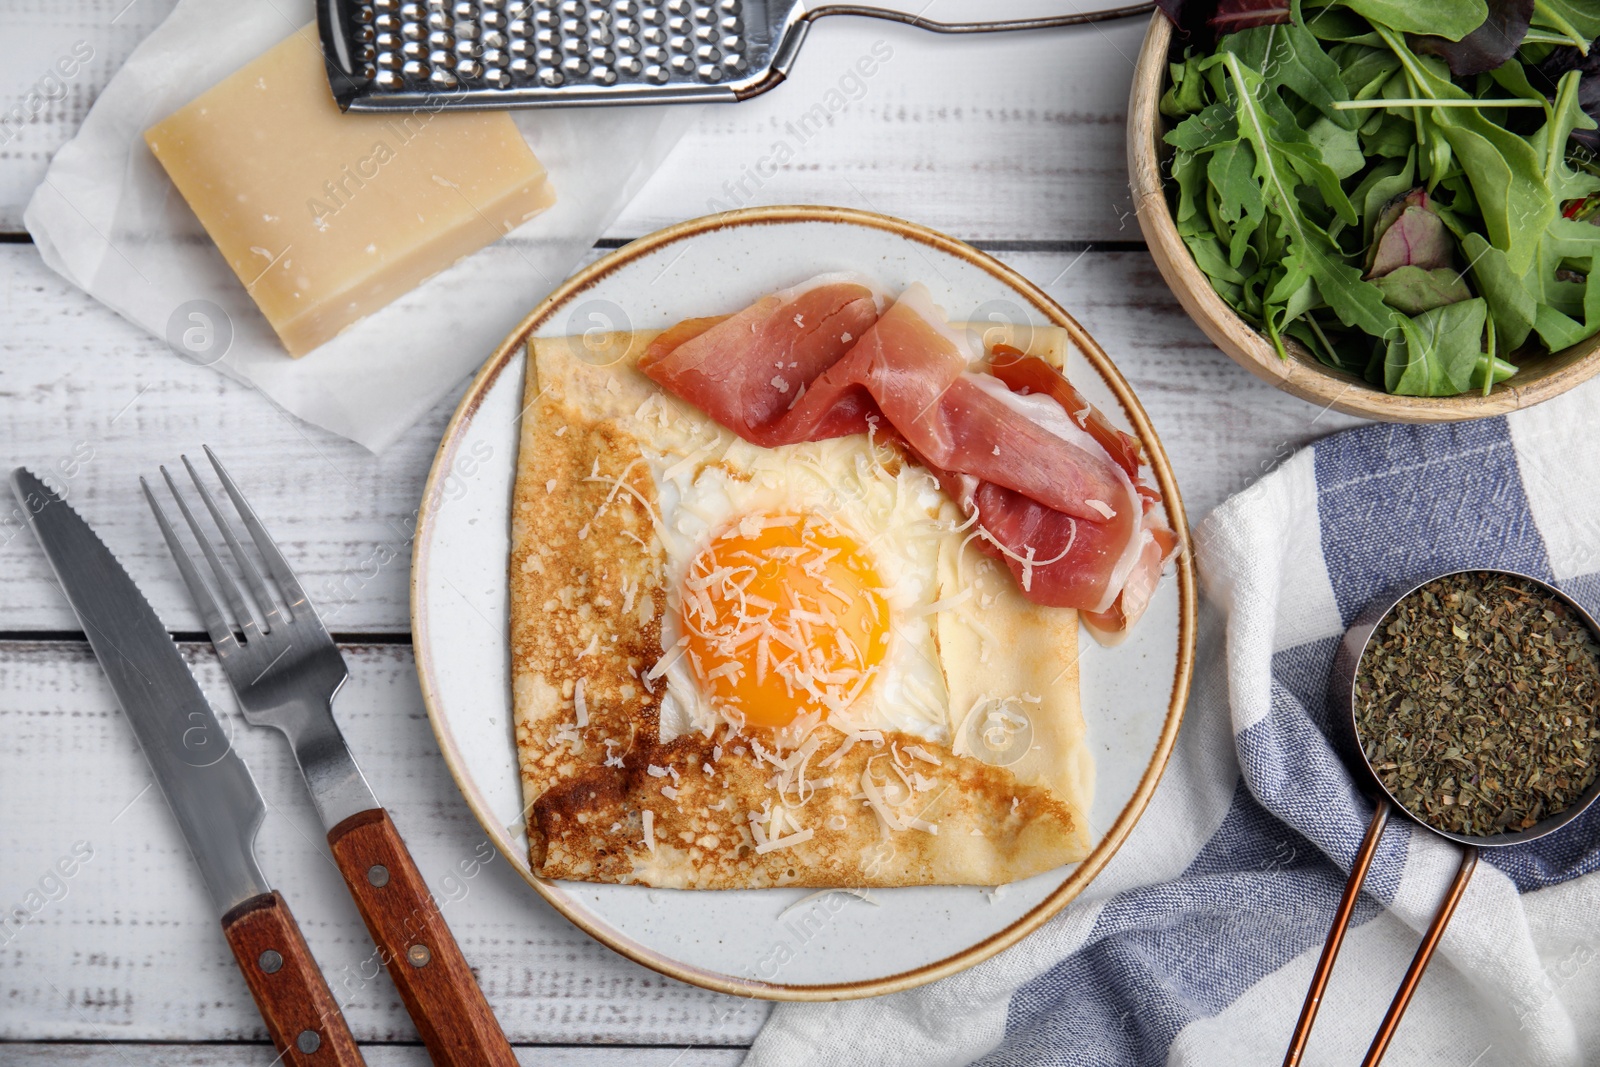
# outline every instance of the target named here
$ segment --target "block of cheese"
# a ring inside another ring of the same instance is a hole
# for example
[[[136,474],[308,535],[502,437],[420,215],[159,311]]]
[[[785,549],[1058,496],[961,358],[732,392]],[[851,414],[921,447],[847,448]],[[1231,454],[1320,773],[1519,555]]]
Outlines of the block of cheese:
[[[423,109],[384,115],[342,113],[332,98],[314,25],[302,29],[145,132],[147,143],[293,357],[303,355],[461,258],[493,242],[555,202],[545,171],[506,112],[445,113]]]

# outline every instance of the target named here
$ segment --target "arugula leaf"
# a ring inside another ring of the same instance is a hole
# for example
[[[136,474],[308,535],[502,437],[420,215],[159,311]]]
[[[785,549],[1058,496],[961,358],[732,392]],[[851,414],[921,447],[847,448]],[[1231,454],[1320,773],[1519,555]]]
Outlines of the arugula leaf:
[[[1459,41],[1484,23],[1489,13],[1485,0],[1428,0],[1422,3],[1415,0],[1345,0],[1345,5],[1379,26],[1402,32],[1439,35],[1453,41]]]
[[[1600,14],[1591,3],[1582,3],[1571,0],[1536,0],[1533,24],[1572,37],[1574,43],[1594,41],[1600,34]]]
[[[1533,327],[1536,313],[1536,300],[1523,283],[1522,279],[1511,267],[1504,251],[1491,246],[1480,234],[1470,233],[1462,240],[1462,248],[1470,264],[1469,269],[1479,292],[1487,301],[1491,309],[1500,347],[1505,351],[1512,352],[1522,345]]]
[[[1329,169],[1341,180],[1351,177],[1365,168],[1367,160],[1361,150],[1358,136],[1355,131],[1335,123],[1322,115],[1315,120],[1306,131],[1309,141],[1317,147]]]
[[[1181,150],[1192,153],[1199,153],[1236,140],[1238,136],[1238,126],[1233,108],[1221,102],[1213,103],[1187,118],[1165,136],[1163,141]]]
[[[1555,198],[1545,182],[1541,160],[1528,141],[1495,124],[1473,107],[1429,108],[1431,125],[1447,143],[1473,186],[1489,237],[1495,246],[1505,249],[1514,270],[1523,271],[1531,264],[1542,231],[1556,213]],[[1378,32],[1395,53],[1420,97],[1436,100],[1471,100],[1471,96],[1414,54],[1393,31],[1378,26]]]
[[[1212,153],[1207,169],[1207,177],[1218,195],[1217,210],[1224,220],[1233,225],[1229,243],[1229,264],[1237,268],[1242,261],[1252,235],[1265,216],[1265,205],[1259,184],[1254,179],[1254,154],[1249,144],[1237,141],[1220,147]]]
[[[1334,104],[1350,99],[1339,68],[1322,48],[1315,37],[1300,25],[1291,24],[1243,30],[1219,41],[1219,48],[1234,53],[1251,69],[1261,73],[1266,84],[1274,89],[1281,87],[1287,88],[1342,128],[1353,130],[1360,121],[1357,113],[1337,109]]]
[[[1387,303],[1406,315],[1416,315],[1434,308],[1470,299],[1472,294],[1461,273],[1451,268],[1426,269],[1413,265],[1403,265],[1373,280]]]
[[[1447,396],[1462,393],[1471,387],[1474,370],[1483,351],[1482,342],[1487,308],[1483,299],[1472,299],[1436,308],[1413,317],[1401,319],[1401,331],[1386,347],[1383,367],[1385,386],[1390,393],[1415,396]]]
[[[1345,324],[1355,326],[1375,336],[1382,336],[1397,318],[1375,286],[1361,280],[1359,271],[1346,262],[1327,234],[1303,215],[1295,190],[1301,180],[1300,165],[1313,161],[1326,172],[1326,165],[1315,159],[1315,147],[1305,143],[1305,154],[1298,154],[1299,144],[1285,139],[1285,132],[1273,116],[1269,101],[1277,99],[1274,94],[1265,102],[1257,95],[1263,84],[1258,74],[1244,67],[1236,55],[1224,52],[1216,56],[1231,77],[1240,137],[1251,145],[1255,159],[1254,175],[1261,183],[1264,202],[1280,217],[1291,249],[1301,255],[1315,279],[1321,296]],[[1354,212],[1341,190],[1340,195],[1354,222]]]
[[[1403,164],[1396,160],[1384,160],[1375,165],[1363,179],[1351,197],[1360,212],[1363,222],[1363,244],[1371,245],[1375,227],[1384,206],[1411,190],[1415,184],[1415,147],[1407,155]]]

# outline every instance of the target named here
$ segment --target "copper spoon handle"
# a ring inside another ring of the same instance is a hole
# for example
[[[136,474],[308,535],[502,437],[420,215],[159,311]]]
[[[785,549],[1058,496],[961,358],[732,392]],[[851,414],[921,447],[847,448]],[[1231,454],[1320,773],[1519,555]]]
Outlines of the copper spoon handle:
[[[1389,817],[1391,808],[1388,800],[1380,800],[1377,804],[1347,881],[1344,891],[1315,970],[1283,1063],[1284,1067],[1295,1067],[1301,1060],[1317,1013],[1359,895]]]
[[[1468,846],[1463,849],[1461,864],[1445,898],[1428,929],[1372,1043],[1363,1062],[1363,1067],[1377,1067],[1384,1054],[1426,968],[1466,888],[1477,862],[1478,851],[1476,847]]]

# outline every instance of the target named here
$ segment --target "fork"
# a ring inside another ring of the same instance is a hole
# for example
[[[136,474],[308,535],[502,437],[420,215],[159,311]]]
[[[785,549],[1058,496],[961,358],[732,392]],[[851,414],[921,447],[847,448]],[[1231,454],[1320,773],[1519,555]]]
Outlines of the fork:
[[[182,577],[199,612],[246,720],[253,725],[274,727],[286,734],[325,828],[332,853],[384,963],[435,1064],[468,1067],[516,1067],[515,1056],[389,814],[381,807],[356,763],[333,716],[332,701],[348,678],[347,665],[279,548],[211,448],[203,449],[276,587],[276,596],[188,456],[181,460],[245,585],[235,580],[165,466],[160,471],[197,544],[221,597],[220,603],[144,478],[139,481]]]

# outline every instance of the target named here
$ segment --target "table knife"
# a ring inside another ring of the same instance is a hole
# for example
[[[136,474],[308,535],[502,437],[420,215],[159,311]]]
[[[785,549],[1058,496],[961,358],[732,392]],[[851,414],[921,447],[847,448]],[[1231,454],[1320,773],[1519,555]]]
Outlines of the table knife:
[[[168,633],[131,578],[84,520],[65,501],[25,467],[12,472],[12,488],[127,717],[217,907],[225,936],[283,1062],[298,1067],[353,1067],[365,1062],[283,896],[268,885],[254,853],[255,838],[265,813],[265,802]]]

